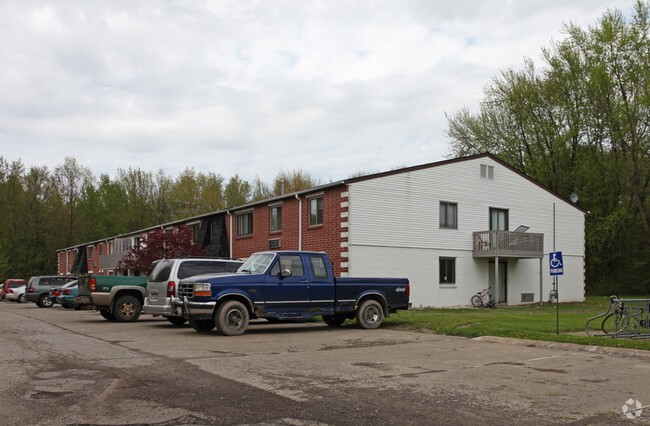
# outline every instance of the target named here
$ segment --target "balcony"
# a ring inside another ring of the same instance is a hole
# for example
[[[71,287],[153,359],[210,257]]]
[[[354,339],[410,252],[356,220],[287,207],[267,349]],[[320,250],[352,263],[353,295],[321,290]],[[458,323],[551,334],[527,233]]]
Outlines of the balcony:
[[[544,234],[506,231],[482,231],[473,233],[473,258],[493,257],[516,258],[542,258],[544,247]]]
[[[99,264],[101,269],[116,269],[118,263],[129,251],[124,251],[105,255],[99,255]]]

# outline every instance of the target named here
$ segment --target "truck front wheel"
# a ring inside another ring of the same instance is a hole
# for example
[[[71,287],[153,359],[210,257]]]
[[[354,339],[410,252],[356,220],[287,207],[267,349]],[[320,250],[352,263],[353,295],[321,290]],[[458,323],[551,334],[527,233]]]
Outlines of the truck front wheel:
[[[130,322],[135,321],[139,318],[141,311],[141,305],[140,301],[136,298],[132,296],[126,295],[118,298],[116,302],[113,310],[113,314],[117,322]]]
[[[218,331],[222,334],[228,336],[234,336],[243,334],[247,328],[249,320],[249,313],[245,306],[240,301],[232,300],[224,303],[218,307],[215,316],[215,321]]]
[[[381,325],[383,318],[383,310],[380,304],[375,300],[370,299],[363,302],[356,312],[356,319],[359,326],[365,329],[373,329],[377,328]]]

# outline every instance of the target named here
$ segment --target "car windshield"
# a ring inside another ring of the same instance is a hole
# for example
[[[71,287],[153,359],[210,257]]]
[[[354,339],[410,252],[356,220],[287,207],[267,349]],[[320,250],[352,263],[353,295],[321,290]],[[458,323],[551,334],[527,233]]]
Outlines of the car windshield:
[[[244,263],[238,270],[237,272],[252,273],[263,273],[268,267],[275,256],[273,253],[258,253],[260,254],[255,254],[248,258]]]

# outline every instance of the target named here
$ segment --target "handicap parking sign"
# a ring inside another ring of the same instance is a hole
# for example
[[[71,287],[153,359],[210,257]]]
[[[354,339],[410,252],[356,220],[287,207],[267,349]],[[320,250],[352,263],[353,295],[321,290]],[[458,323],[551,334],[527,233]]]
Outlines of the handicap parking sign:
[[[554,252],[549,253],[549,258],[550,272],[550,276],[563,275],[563,264],[562,251]]]

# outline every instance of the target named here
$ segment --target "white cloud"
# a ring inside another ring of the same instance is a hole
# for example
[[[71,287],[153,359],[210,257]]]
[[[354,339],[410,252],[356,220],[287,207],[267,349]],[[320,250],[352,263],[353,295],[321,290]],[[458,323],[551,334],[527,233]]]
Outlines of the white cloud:
[[[52,168],[62,163],[65,156],[73,156],[97,175],[132,166],[173,175],[189,166],[204,171],[251,179],[257,174],[269,182],[280,169],[302,168],[324,181],[343,179],[360,170],[375,171],[439,160],[447,151],[445,114],[464,106],[475,109],[482,97],[482,89],[501,69],[519,67],[526,56],[538,61],[541,47],[562,36],[562,25],[571,21],[582,26],[593,25],[607,8],[619,7],[629,16],[633,1],[582,0],[512,1],[326,1],[133,1],[89,2],[66,0],[13,0],[0,3],[0,154],[9,160],[22,159],[28,166],[46,164]]]

